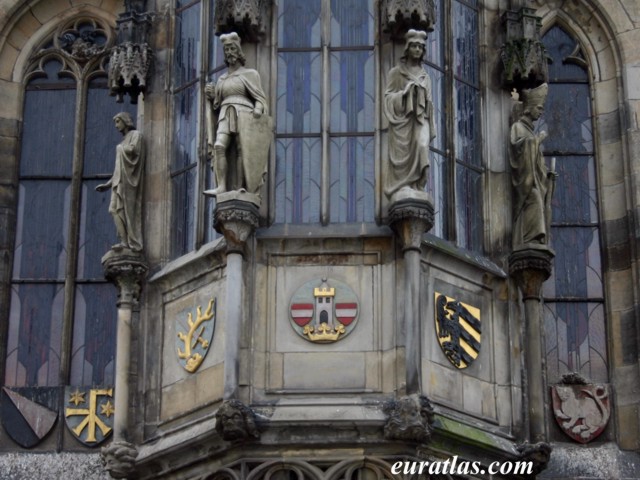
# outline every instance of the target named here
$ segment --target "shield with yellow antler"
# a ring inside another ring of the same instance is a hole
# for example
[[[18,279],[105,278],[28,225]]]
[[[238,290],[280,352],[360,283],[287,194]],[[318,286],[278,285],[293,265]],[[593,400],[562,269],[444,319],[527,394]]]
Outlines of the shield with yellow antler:
[[[195,316],[193,312],[188,312],[185,317],[177,318],[176,331],[176,346],[178,359],[183,368],[192,374],[199,368],[210,348],[213,338],[216,316],[216,299],[211,299],[204,310],[201,305],[196,307]]]

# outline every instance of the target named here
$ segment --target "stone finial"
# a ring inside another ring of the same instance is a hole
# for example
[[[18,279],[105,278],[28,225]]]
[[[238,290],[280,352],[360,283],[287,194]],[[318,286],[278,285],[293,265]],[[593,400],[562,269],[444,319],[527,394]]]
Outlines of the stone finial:
[[[251,42],[258,42],[264,31],[262,12],[264,0],[217,0],[215,3],[215,22],[216,34],[219,35],[231,32],[236,32],[245,40]]]
[[[436,15],[435,4],[433,0],[384,0],[382,7],[382,11],[384,31],[390,34],[393,39],[402,39],[409,29],[423,30],[428,32],[433,31],[436,20]]]
[[[502,21],[506,38],[501,50],[501,57],[503,65],[502,83],[504,88],[510,91],[515,88],[519,92],[525,88],[532,88],[548,81],[548,60],[545,47],[540,40],[541,19],[535,15],[534,9],[524,7],[517,11],[508,11],[503,14]]]
[[[384,435],[387,440],[400,440],[426,443],[431,437],[434,418],[434,410],[429,400],[423,395],[414,394],[384,403],[383,412],[389,416],[384,427]]]
[[[255,439],[259,438],[260,434],[256,425],[256,417],[253,410],[238,400],[232,399],[224,402],[217,411],[215,415],[216,422],[215,427],[217,432],[224,440],[231,441],[239,441]]]
[[[122,441],[115,441],[101,449],[101,456],[102,464],[109,473],[112,478],[119,479],[126,479],[135,471],[135,461],[138,454],[136,446],[128,442]]]

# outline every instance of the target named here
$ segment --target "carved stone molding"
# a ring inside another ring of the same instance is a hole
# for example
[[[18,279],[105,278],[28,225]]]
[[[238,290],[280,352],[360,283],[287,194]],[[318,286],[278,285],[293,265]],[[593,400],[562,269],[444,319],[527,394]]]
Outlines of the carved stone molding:
[[[125,11],[119,17],[117,21],[117,44],[111,51],[109,67],[109,81],[110,95],[115,96],[118,103],[122,103],[125,95],[129,95],[132,104],[137,104],[138,96],[146,91],[152,57],[152,50],[148,44],[148,38],[152,22],[152,15],[144,11],[146,0],[125,0]]]
[[[390,34],[393,39],[398,40],[403,39],[406,32],[410,29],[421,30],[429,32],[434,30],[434,26],[436,21],[436,14],[434,0],[384,0],[382,3],[382,12],[384,31]]]
[[[214,215],[214,227],[219,233],[223,234],[227,243],[227,252],[244,253],[244,247],[247,240],[257,227],[259,223],[259,210],[255,203],[237,199],[217,203]]]
[[[215,26],[217,35],[225,34],[231,32],[236,32],[241,37],[243,41],[258,42],[260,38],[264,33],[264,28],[262,22],[262,13],[264,0],[219,0],[215,2]]]
[[[511,276],[516,280],[525,300],[529,298],[539,299],[542,283],[550,277],[552,271],[553,259],[555,255],[552,249],[544,245],[525,245],[513,251],[509,258],[509,271]]]
[[[256,425],[256,416],[252,409],[236,399],[232,399],[224,402],[215,414],[216,423],[215,428],[218,433],[224,440],[237,442],[240,441],[258,439],[260,434]]]
[[[124,479],[129,477],[135,470],[135,462],[138,452],[136,446],[128,442],[122,441],[115,441],[101,449],[101,458],[103,465],[113,479]]]
[[[388,222],[400,238],[402,242],[404,250],[419,250],[421,243],[423,234],[432,228],[434,221],[434,209],[433,204],[429,199],[416,198],[414,199],[406,199],[395,202],[390,206],[389,211]]]
[[[517,11],[508,11],[503,14],[502,20],[506,38],[501,50],[501,57],[503,65],[502,83],[505,89],[510,90],[514,88],[519,92],[525,88],[533,88],[548,81],[548,61],[545,48],[540,39],[541,19],[535,15],[534,9],[524,7]]]
[[[520,454],[519,461],[532,462],[533,466],[533,470],[531,475],[527,478],[535,479],[537,475],[547,468],[551,455],[552,447],[549,443],[543,442],[536,443],[534,444],[526,442],[517,446],[517,448]]]
[[[383,411],[389,416],[384,427],[384,435],[387,440],[400,440],[424,443],[429,441],[432,434],[432,427],[434,420],[434,410],[428,398],[423,395],[414,394],[384,403]]]
[[[139,300],[142,281],[145,277],[149,268],[143,256],[128,249],[117,251],[111,250],[101,258],[106,278],[114,283],[119,288],[119,295],[118,306],[125,304],[131,305]]]

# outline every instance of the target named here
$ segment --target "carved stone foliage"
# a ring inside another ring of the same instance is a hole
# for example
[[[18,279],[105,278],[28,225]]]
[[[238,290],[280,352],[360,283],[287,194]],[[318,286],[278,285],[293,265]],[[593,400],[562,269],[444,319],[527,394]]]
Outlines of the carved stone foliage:
[[[505,42],[502,47],[501,56],[503,67],[502,79],[504,88],[510,90],[514,88],[519,91],[525,88],[532,88],[546,82],[548,78],[548,72],[547,65],[548,61],[545,48],[540,39],[541,19],[535,15],[534,9],[524,7],[519,12],[511,11],[505,12],[502,19],[506,37]]]
[[[216,430],[224,440],[237,442],[239,441],[250,440],[259,438],[260,434],[256,425],[256,417],[253,410],[238,400],[233,399],[224,402],[217,411],[215,415],[216,422],[215,426]]]
[[[148,271],[148,267],[143,256],[127,250],[118,252],[111,250],[102,257],[102,263],[105,273],[105,278],[113,282],[119,288],[119,305],[126,304],[131,304],[138,301],[140,294],[142,282]]]
[[[509,273],[516,281],[523,294],[523,299],[532,298],[539,298],[542,283],[550,277],[552,270],[554,254],[553,250],[543,244],[535,248],[527,248],[514,251],[509,258]]]
[[[122,441],[114,441],[109,445],[101,449],[101,458],[103,465],[113,479],[123,479],[128,477],[134,472],[135,466],[135,461],[138,454],[136,446],[130,443]]]
[[[225,237],[228,252],[234,252],[243,253],[245,242],[257,227],[259,222],[259,212],[255,204],[247,201],[235,199],[223,202],[219,202],[214,213],[214,228]]]
[[[383,409],[388,418],[384,428],[384,434],[386,439],[391,440],[399,440],[423,443],[428,442],[431,437],[434,418],[434,411],[430,402],[427,397],[423,395],[414,394],[385,403]]]
[[[251,42],[258,42],[260,38],[264,33],[263,17],[262,13],[263,9],[264,0],[219,0],[215,2],[215,26],[217,35],[225,34],[233,31],[239,34],[243,40]]]
[[[576,442],[586,444],[600,435],[606,427],[610,418],[611,409],[609,387],[605,384],[592,384],[576,373],[563,375],[563,385],[552,385],[551,390],[554,417],[562,431]]]
[[[409,29],[423,30],[428,32],[433,31],[436,20],[436,13],[434,0],[384,0],[382,3],[382,14],[384,31],[390,34],[393,39],[402,39]]]
[[[389,213],[388,222],[400,238],[404,249],[412,249],[416,250],[420,248],[423,234],[432,228],[434,221],[434,211],[433,202],[428,198],[424,198],[420,197],[410,198],[403,199],[392,204],[389,209]]]

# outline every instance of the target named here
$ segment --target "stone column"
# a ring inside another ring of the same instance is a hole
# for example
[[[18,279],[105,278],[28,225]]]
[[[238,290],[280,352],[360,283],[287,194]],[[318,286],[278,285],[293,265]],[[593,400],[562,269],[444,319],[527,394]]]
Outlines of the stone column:
[[[545,401],[546,391],[543,346],[543,317],[541,297],[541,288],[544,281],[548,279],[551,273],[553,259],[555,255],[552,249],[545,245],[535,245],[529,244],[513,251],[509,258],[509,266],[510,274],[515,280],[522,294],[525,313],[525,337],[523,342],[525,351],[525,366],[526,370],[529,425],[529,436],[531,442],[540,442],[546,440]]]
[[[102,449],[102,458],[106,468],[113,478],[125,478],[133,472],[137,449],[131,442],[131,436],[129,430],[129,407],[131,400],[129,393],[131,345],[131,332],[132,310],[139,299],[142,281],[146,275],[148,267],[143,256],[128,249],[118,251],[111,250],[103,257],[102,262],[105,273],[105,277],[115,284],[119,291],[118,308],[118,313],[115,388],[114,409],[113,440],[110,445]]]
[[[224,236],[227,244],[226,286],[225,307],[226,314],[225,327],[224,382],[224,392],[223,396],[225,400],[237,398],[239,383],[239,368],[240,360],[239,355],[241,335],[241,327],[243,319],[243,294],[245,289],[243,279],[243,262],[247,241],[258,225],[259,217],[259,205],[252,195],[234,192],[218,195],[218,201],[214,216],[214,228]]]
[[[405,268],[404,291],[404,301],[405,309],[404,313],[406,370],[406,394],[421,393],[420,368],[421,364],[420,333],[420,271],[421,243],[423,234],[432,228],[434,211],[433,202],[425,192],[415,192],[412,197],[396,201],[389,208],[389,223],[399,237],[403,247],[403,255]]]

